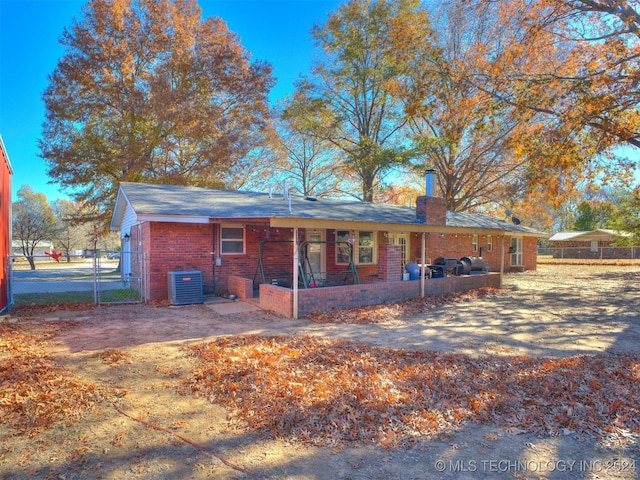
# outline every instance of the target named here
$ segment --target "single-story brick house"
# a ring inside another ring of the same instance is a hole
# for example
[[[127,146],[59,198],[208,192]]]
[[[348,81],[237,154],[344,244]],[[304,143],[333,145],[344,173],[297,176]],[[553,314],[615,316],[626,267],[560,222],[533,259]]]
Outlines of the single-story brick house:
[[[491,286],[501,286],[502,272],[535,270],[537,261],[537,239],[545,234],[523,226],[481,215],[446,211],[445,199],[434,196],[418,197],[415,208],[340,200],[243,191],[233,191],[181,186],[122,183],[118,191],[110,228],[119,232],[123,241],[122,274],[139,279],[144,298],[149,301],[168,299],[168,272],[201,271],[205,293],[231,293],[271,311],[294,317],[316,311],[401,300],[412,297]],[[465,273],[488,273],[484,275],[446,275],[429,267],[438,260],[465,258],[483,270]],[[417,268],[413,280],[406,281],[405,267]]]
[[[583,259],[612,258],[640,258],[640,247],[617,247],[613,245],[616,240],[622,237],[631,237],[631,233],[607,229],[597,229],[590,231],[571,231],[559,232],[551,236],[548,240],[554,258],[579,258]]]

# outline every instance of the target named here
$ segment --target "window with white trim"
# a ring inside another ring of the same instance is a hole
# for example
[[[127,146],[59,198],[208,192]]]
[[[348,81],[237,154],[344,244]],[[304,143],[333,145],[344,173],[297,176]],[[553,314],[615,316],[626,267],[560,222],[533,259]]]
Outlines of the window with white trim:
[[[479,235],[475,234],[473,235],[472,236],[472,252],[477,252],[478,250],[478,236]]]
[[[377,232],[371,231],[357,231],[352,233],[345,230],[336,231],[336,242],[347,242],[351,244],[353,248],[353,256],[355,264],[373,264],[377,263]],[[349,260],[349,246],[342,244],[336,245],[336,264],[348,264]]]
[[[245,229],[243,226],[231,225],[221,225],[220,230],[220,251],[222,255],[236,255],[245,253]]]
[[[402,248],[402,260],[403,264],[410,263],[410,251],[409,247],[410,243],[410,234],[406,233],[388,233],[389,243],[392,245],[400,245]]]
[[[487,238],[487,251],[491,252],[493,250],[492,245],[492,237],[491,235],[487,235],[486,240]]]

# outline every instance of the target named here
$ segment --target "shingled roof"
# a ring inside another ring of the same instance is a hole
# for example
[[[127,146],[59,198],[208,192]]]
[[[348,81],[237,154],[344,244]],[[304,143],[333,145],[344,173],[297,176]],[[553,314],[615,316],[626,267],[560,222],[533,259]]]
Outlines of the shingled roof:
[[[420,231],[415,208],[383,204],[373,204],[339,199],[313,198],[292,195],[290,204],[281,194],[273,194],[258,192],[225,190],[171,185],[159,185],[123,182],[120,186],[111,224],[112,230],[119,230],[127,203],[131,206],[138,219],[158,219],[165,216],[167,222],[176,217],[185,217],[207,219],[285,219],[324,220],[344,222],[354,222],[413,226],[415,231]],[[527,235],[541,236],[546,235],[530,228],[483,215],[455,212],[447,212],[447,227],[497,230]]]

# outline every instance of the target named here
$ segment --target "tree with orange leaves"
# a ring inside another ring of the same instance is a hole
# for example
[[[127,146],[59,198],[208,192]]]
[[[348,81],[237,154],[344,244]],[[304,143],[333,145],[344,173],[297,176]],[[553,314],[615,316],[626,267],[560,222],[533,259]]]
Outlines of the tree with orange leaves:
[[[637,2],[619,0],[478,0],[469,2],[469,7],[481,12],[491,12],[504,28],[505,34],[501,39],[501,48],[487,64],[467,77],[468,81],[491,96],[497,104],[511,109],[513,117],[527,127],[516,147],[516,153],[530,164],[524,179],[528,186],[544,185],[548,193],[562,199],[563,193],[578,185],[627,178],[635,163],[616,154],[616,148],[622,145],[640,148],[640,25]]]
[[[269,64],[250,61],[249,54],[241,45],[237,37],[220,18],[202,19],[196,0],[90,0],[85,7],[83,17],[64,30],[60,42],[67,48],[50,78],[44,96],[46,119],[40,144],[41,156],[47,161],[49,175],[64,188],[69,188],[75,201],[96,205],[105,215],[114,200],[119,181],[139,181],[207,186],[224,186],[227,172],[253,149],[262,144],[269,120],[267,95],[274,82]]]

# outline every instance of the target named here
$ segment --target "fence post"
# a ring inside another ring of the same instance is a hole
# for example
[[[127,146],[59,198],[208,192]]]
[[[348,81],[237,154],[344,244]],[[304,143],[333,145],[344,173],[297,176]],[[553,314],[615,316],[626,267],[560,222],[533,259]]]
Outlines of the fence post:
[[[93,270],[94,282],[93,286],[94,296],[94,304],[98,306],[98,281],[99,281],[98,277],[98,273],[97,256],[95,251],[94,249],[93,262]]]
[[[144,294],[144,302],[147,303],[149,298],[150,291],[149,290],[149,280],[148,263],[147,265],[148,259],[147,253],[145,250],[142,254],[142,265],[143,271],[144,291],[141,287],[141,294]]]
[[[7,269],[6,273],[7,283],[6,287],[7,303],[7,307],[12,306],[14,302],[13,295],[13,287],[12,289],[13,283],[13,259],[11,255],[7,255],[6,260]]]

